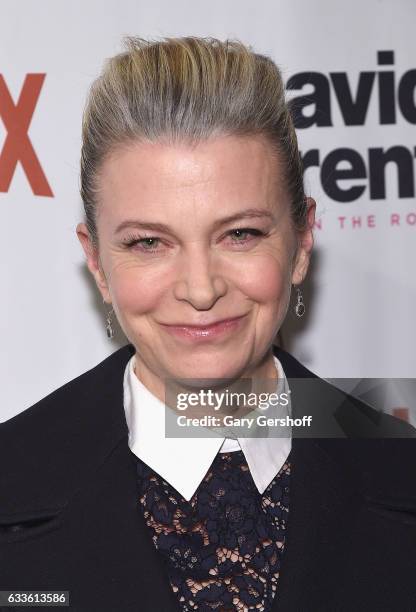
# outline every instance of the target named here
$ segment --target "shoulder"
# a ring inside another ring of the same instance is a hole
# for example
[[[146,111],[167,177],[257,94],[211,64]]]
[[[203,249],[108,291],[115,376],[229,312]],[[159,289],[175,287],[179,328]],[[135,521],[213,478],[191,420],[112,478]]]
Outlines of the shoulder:
[[[0,437],[21,430],[26,427],[42,429],[46,422],[50,426],[53,421],[60,422],[66,407],[70,404],[72,411],[72,416],[75,416],[80,406],[80,402],[93,401],[97,394],[103,395],[112,391],[115,384],[119,387],[120,378],[129,358],[134,352],[132,345],[128,344],[111,354],[92,368],[66,383],[10,419],[0,424]]]
[[[344,433],[346,437],[357,438],[416,438],[416,429],[410,423],[386,413],[358,398],[345,392],[319,376],[307,368],[292,355],[280,347],[273,347],[274,353],[281,362],[286,376],[289,380],[291,388],[295,390],[296,402],[295,409],[304,414],[315,412],[317,420],[317,427],[322,425],[323,429],[316,430],[317,437],[334,437],[337,428]]]
[[[127,432],[123,402],[123,375],[125,367],[135,348],[129,344],[116,351],[91,369],[63,385],[22,412],[0,424],[0,464],[8,468],[0,471],[0,515],[21,508],[35,508],[49,503],[53,506],[62,503],[101,462]]]
[[[297,407],[301,414],[314,413],[314,405],[324,418],[323,427],[313,439],[293,439],[294,448],[310,449],[299,455],[302,462],[315,462],[316,466],[325,464],[330,465],[340,481],[351,482],[358,486],[368,503],[380,508],[390,519],[400,515],[403,521],[415,521],[416,509],[416,486],[414,476],[414,467],[416,460],[416,429],[406,422],[382,412],[337,388],[320,378],[302,364],[292,355],[277,346],[275,353],[281,362],[291,388],[296,387],[297,380],[314,380],[313,389],[307,387],[304,394],[301,383],[297,398],[302,405]],[[335,422],[338,428],[330,429]]]

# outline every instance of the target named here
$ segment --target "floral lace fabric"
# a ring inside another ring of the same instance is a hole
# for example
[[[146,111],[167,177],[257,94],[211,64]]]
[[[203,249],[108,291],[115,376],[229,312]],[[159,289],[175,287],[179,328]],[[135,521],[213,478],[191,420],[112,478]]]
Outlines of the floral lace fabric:
[[[186,501],[175,489],[138,458],[137,469],[139,489],[139,506],[150,529],[155,547],[164,557],[172,589],[176,593],[182,610],[203,612],[222,611],[270,611],[277,588],[282,556],[284,550],[286,522],[288,518],[290,462],[286,462],[261,496],[251,476],[243,451],[217,453],[209,470],[190,501]]]

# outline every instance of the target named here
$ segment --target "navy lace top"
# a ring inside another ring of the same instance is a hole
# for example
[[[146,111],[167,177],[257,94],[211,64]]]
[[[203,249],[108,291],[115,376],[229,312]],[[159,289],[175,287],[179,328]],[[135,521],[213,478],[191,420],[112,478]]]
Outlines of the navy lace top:
[[[257,491],[242,450],[218,453],[206,475],[191,499],[187,501],[168,483],[137,457],[137,469],[139,493],[138,510],[142,512],[156,548],[164,558],[171,586],[177,596],[181,610],[205,612],[220,611],[270,611],[277,588],[282,555],[284,550],[289,501],[290,456],[262,495]]]

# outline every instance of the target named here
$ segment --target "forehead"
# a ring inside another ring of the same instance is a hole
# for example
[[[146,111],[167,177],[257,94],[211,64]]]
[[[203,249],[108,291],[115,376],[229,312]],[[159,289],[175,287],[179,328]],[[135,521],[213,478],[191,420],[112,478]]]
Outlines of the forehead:
[[[258,205],[270,208],[283,203],[287,198],[281,161],[269,142],[262,136],[233,136],[212,137],[192,145],[188,143],[146,142],[132,143],[114,150],[102,164],[98,182],[100,208],[113,216],[141,211],[148,212],[162,211],[168,213],[173,210],[186,212],[191,203],[201,212],[226,209],[230,214],[240,207]]]

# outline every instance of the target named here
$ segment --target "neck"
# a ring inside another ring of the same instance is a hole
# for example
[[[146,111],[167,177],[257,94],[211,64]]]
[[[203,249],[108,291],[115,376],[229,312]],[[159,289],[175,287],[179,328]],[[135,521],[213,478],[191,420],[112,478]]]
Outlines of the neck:
[[[134,371],[135,375],[145,387],[163,403],[168,405],[173,411],[177,412],[177,394],[201,394],[201,390],[206,394],[210,389],[218,398],[222,394],[230,396],[231,393],[240,394],[233,397],[240,397],[238,406],[225,406],[217,412],[242,416],[252,411],[252,405],[245,406],[241,401],[242,394],[251,395],[274,391],[278,375],[274,360],[273,347],[270,348],[260,361],[248,368],[236,379],[222,379],[221,382],[208,383],[209,379],[201,379],[200,383],[194,378],[196,385],[191,386],[183,383],[183,381],[170,379],[168,390],[162,377],[156,375],[147,368],[136,352],[135,356]],[[187,417],[201,416],[201,406],[189,406],[186,411]]]

